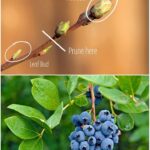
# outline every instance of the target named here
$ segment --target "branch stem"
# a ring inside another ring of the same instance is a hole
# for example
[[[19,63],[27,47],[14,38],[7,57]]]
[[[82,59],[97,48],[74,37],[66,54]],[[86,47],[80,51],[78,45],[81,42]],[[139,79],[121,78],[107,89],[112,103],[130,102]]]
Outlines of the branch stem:
[[[117,117],[117,115],[114,110],[113,105],[113,103],[110,99],[110,105],[111,111],[115,118]]]
[[[95,104],[95,98],[94,91],[93,84],[89,84],[89,89],[91,93],[92,105],[92,107],[91,112],[93,116],[92,115],[93,118],[94,123],[96,121],[96,117]]]
[[[26,57],[28,54],[26,54],[17,58],[16,60],[15,58],[16,62],[5,62],[5,63],[1,65],[1,71],[3,71],[12,67],[25,61],[29,60],[33,58],[39,57],[41,55],[39,55],[41,51],[42,51],[46,48],[50,46],[52,43],[52,42],[53,41],[49,40],[47,41],[43,44],[37,48],[33,50],[32,51],[30,55],[30,56],[25,59],[21,61],[17,61],[20,60]],[[74,24],[69,28],[68,33],[69,31],[73,31],[75,30],[81,26],[82,26],[82,24],[77,22],[77,23]],[[63,37],[64,35],[60,37],[56,37],[54,34],[53,39],[57,41]],[[11,58],[10,61],[12,60]]]

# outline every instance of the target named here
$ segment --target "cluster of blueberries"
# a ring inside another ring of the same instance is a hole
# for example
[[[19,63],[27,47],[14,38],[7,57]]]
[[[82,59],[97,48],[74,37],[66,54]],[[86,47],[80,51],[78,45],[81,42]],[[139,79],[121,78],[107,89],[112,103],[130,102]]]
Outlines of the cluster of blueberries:
[[[93,123],[92,124],[92,119],[90,114],[87,111],[83,112],[79,115],[75,115],[72,117],[72,121],[76,128],[75,127],[75,131],[74,131],[70,134],[69,139],[71,143],[70,146],[71,150],[113,150],[114,146],[115,143],[116,145],[119,141],[119,139],[120,131],[115,123],[113,115],[107,110],[102,110],[101,112],[100,110],[97,120]]]

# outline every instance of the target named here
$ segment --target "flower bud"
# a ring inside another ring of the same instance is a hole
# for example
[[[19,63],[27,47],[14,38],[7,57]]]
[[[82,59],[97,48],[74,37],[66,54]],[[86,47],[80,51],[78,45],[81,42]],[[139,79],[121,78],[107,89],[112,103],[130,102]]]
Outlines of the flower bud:
[[[57,37],[59,37],[67,33],[67,32],[70,27],[70,21],[65,22],[61,21],[56,29],[55,33]]]
[[[101,18],[101,17],[111,10],[112,6],[112,4],[111,0],[101,0],[91,8],[91,13],[94,18],[97,19]]]

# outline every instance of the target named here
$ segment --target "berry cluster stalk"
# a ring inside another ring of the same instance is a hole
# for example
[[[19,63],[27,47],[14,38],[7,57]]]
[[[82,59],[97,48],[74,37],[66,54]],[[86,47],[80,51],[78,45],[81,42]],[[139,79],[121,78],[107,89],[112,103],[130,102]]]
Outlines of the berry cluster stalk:
[[[92,105],[92,110],[91,108],[92,112],[91,110],[93,118],[94,123],[96,121],[96,117],[95,104],[95,98],[94,91],[93,84],[89,84],[89,89],[91,93]]]

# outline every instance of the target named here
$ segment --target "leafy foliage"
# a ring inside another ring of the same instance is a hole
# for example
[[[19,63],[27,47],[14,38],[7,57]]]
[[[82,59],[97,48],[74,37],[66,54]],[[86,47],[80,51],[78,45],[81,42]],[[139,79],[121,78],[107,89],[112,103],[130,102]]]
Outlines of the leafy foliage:
[[[148,77],[144,76],[143,77],[137,76],[78,76],[66,76],[58,77],[60,76],[37,77],[13,77],[15,78],[3,77],[2,80],[2,102],[4,110],[9,111],[9,113],[3,114],[2,119],[4,118],[5,122],[8,127],[15,135],[23,140],[19,146],[19,150],[25,150],[29,147],[39,150],[46,149],[53,149],[53,150],[61,148],[66,150],[68,146],[67,138],[66,138],[71,130],[70,122],[69,120],[71,115],[78,112],[81,112],[81,110],[89,110],[91,107],[91,103],[87,98],[85,94],[88,89],[88,85],[91,83],[100,86],[99,90],[103,97],[103,101],[95,108],[98,110],[106,108],[110,110],[113,114],[115,113],[117,123],[119,127],[123,132],[121,138],[127,138],[124,136],[130,132],[130,138],[125,139],[129,142],[132,142],[131,147],[133,149],[132,145],[139,147],[133,142],[142,141],[145,147],[145,142],[149,143],[148,142],[148,121],[142,124],[141,120],[145,120],[148,119],[148,115],[146,117],[142,114],[148,114],[148,101],[149,94]],[[57,143],[54,147],[54,145],[49,143],[56,143],[56,137],[54,137],[53,132],[58,135],[57,140],[66,141],[66,144],[62,143],[59,147]],[[61,135],[59,133],[62,126],[64,131]],[[4,123],[2,121],[3,129],[7,130]],[[15,114],[10,117],[6,118],[10,114]],[[109,105],[110,100],[113,105]],[[7,106],[10,110],[5,110]],[[31,88],[30,80],[31,79],[32,86]],[[9,136],[13,137],[12,136],[9,132]],[[141,121],[137,119],[140,117]],[[14,139],[19,142],[17,138]],[[33,98],[37,103],[32,100]],[[13,104],[11,103],[13,98]],[[4,132],[2,136],[5,136]],[[17,87],[15,92],[15,87]],[[2,145],[4,142],[2,140]],[[15,84],[18,83],[18,86]],[[32,95],[30,94],[32,91]],[[129,131],[126,133],[124,132]]]

